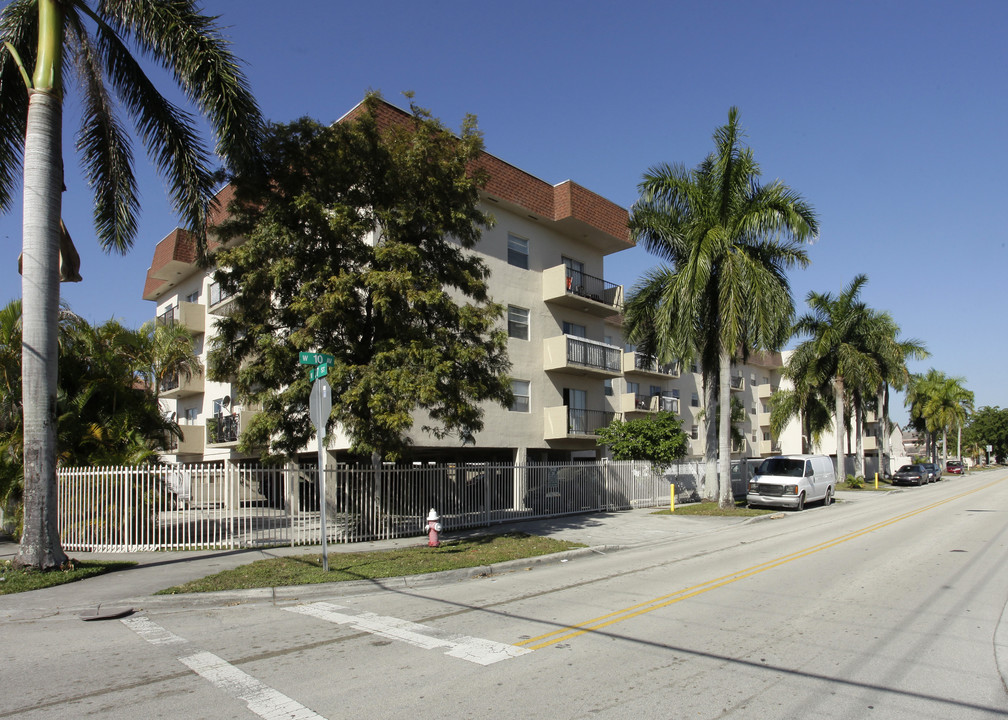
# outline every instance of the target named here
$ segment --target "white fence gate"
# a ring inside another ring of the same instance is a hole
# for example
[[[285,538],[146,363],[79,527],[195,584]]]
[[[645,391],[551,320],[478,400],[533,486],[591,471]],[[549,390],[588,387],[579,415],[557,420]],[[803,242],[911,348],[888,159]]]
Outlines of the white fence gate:
[[[221,465],[158,465],[131,467],[61,468],[59,472],[59,529],[64,549],[82,551],[213,549],[277,545],[320,545],[321,533],[317,469],[227,464]],[[600,462],[596,463],[507,465],[481,464],[363,468],[336,467],[326,470],[327,541],[353,542],[424,534],[428,509],[436,508],[446,531],[559,515],[668,505],[673,482],[678,501],[696,498],[697,468],[684,463],[661,475],[652,473],[649,462]]]

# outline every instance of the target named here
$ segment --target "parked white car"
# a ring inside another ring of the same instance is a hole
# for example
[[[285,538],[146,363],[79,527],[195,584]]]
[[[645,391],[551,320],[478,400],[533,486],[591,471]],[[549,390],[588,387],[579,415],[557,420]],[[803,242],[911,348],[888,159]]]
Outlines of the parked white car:
[[[794,508],[802,510],[807,502],[822,501],[825,506],[832,502],[836,484],[836,476],[831,458],[821,455],[789,455],[766,458],[759,466],[748,485],[747,506],[776,506]]]

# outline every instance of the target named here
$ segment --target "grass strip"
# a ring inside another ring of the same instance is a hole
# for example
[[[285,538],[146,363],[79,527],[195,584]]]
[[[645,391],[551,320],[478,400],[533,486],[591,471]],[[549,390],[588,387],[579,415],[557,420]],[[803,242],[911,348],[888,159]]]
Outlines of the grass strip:
[[[739,517],[750,517],[779,512],[779,509],[769,508],[747,508],[745,501],[736,502],[734,508],[722,509],[716,501],[704,501],[699,503],[677,504],[674,513],[669,509],[657,511],[651,514],[662,515],[685,515],[708,516]]]
[[[520,533],[503,534],[451,541],[436,548],[417,546],[378,551],[329,553],[329,573],[322,571],[321,554],[268,558],[160,591],[156,594],[192,593],[386,578],[424,574],[493,564],[509,560],[541,556],[586,546],[582,544]]]
[[[12,594],[50,587],[86,579],[107,573],[126,569],[135,566],[134,562],[70,561],[58,569],[43,571],[15,567],[9,559],[0,566],[0,594]]]

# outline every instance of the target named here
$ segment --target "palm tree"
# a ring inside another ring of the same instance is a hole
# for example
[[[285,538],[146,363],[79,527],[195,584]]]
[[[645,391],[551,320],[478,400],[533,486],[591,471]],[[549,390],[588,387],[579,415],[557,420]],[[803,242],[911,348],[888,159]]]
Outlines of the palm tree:
[[[681,165],[658,165],[648,170],[639,186],[640,197],[631,212],[630,226],[633,239],[672,266],[663,276],[665,284],[647,297],[660,297],[661,305],[653,308],[651,326],[629,328],[632,339],[637,332],[652,333],[657,354],[667,360],[682,345],[695,350],[707,378],[718,377],[719,418],[718,449],[721,506],[733,505],[730,483],[730,368],[738,353],[744,362],[751,350],[777,350],[786,339],[794,311],[785,269],[809,262],[801,243],[815,238],[819,228],[812,208],[798,195],[778,180],[764,186],[759,183],[760,170],[749,147],[742,147],[737,108],[730,108],[728,122],[714,133],[715,150],[693,171]]]
[[[165,380],[173,378],[191,379],[195,375],[202,375],[204,369],[196,349],[195,340],[191,332],[183,324],[148,321],[142,325],[139,332],[141,339],[141,350],[137,359],[137,371],[151,390],[155,398],[159,398]]]
[[[796,335],[808,337],[796,348],[792,361],[805,368],[811,382],[817,385],[832,383],[834,394],[834,427],[836,435],[836,458],[838,479],[846,475],[844,443],[844,406],[847,393],[858,387],[875,387],[881,383],[880,369],[872,354],[869,336],[877,315],[858,299],[860,290],[867,281],[866,275],[857,275],[837,297],[827,293],[810,292],[806,300],[811,310],[796,321],[795,329]]]
[[[792,388],[781,388],[772,394],[769,401],[771,412],[770,423],[772,435],[780,436],[790,421],[797,418],[801,431],[802,453],[811,453],[814,447],[818,445],[823,434],[831,427],[833,418],[830,403],[833,394],[830,385],[817,379],[806,364],[808,360],[807,356],[798,356],[792,353],[782,371],[783,377],[790,381]]]
[[[24,409],[25,513],[18,564],[44,569],[60,566],[66,559],[57,535],[55,505],[56,464],[55,419],[57,376],[57,315],[59,306],[60,244],[69,245],[61,227],[61,194],[64,182],[61,140],[64,64],[75,69],[81,96],[82,120],[77,142],[94,196],[97,237],[104,250],[126,252],[135,238],[139,206],[130,139],[118,118],[117,96],[158,168],[167,178],[173,204],[197,238],[201,252],[205,247],[206,222],[215,190],[212,155],[201,140],[190,114],[170,103],[156,89],[130,51],[127,42],[169,71],[194,105],[208,118],[217,142],[216,150],[232,168],[252,163],[261,134],[261,116],[236,61],[212,19],[199,13],[195,3],[185,0],[15,0],[0,12],[0,177],[0,210],[11,207],[19,167],[23,167],[23,328],[25,349],[22,366]]]
[[[924,402],[923,415],[931,425],[942,432],[942,461],[947,463],[947,433],[953,426],[960,429],[973,409],[973,393],[964,387],[965,379],[960,377],[948,377],[939,372],[926,386],[927,397]],[[956,451],[961,452],[961,433]]]
[[[940,386],[944,384],[947,378],[943,373],[931,367],[926,374],[911,374],[904,400],[904,405],[910,409],[910,421],[918,430],[925,433],[927,456],[932,463],[937,461],[937,450],[935,437],[939,427],[937,420],[933,413],[933,409],[929,404],[932,397],[938,394]]]
[[[909,381],[910,376],[906,362],[911,359],[923,359],[930,356],[923,343],[915,339],[899,339],[900,328],[886,312],[877,316],[877,325],[872,335],[876,341],[875,354],[879,367],[882,380],[876,391],[877,425],[880,437],[877,449],[878,455],[878,468],[880,473],[884,472],[883,458],[891,456],[889,423],[889,388],[903,390]]]

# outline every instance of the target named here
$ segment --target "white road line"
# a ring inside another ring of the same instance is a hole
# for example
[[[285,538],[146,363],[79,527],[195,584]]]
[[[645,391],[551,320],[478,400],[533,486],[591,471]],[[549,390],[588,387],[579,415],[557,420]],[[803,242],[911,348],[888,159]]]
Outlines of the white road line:
[[[186,640],[174,634],[153,622],[144,616],[132,616],[121,620],[121,622],[136,632],[140,637],[152,644],[159,645],[186,644]]]
[[[206,651],[178,659],[185,665],[220,689],[245,702],[250,710],[265,720],[325,720],[323,717],[278,691],[266,685],[212,653]]]
[[[391,617],[378,616],[372,613],[362,613],[355,615],[338,612],[347,608],[324,602],[317,602],[283,609],[314,617],[338,624],[348,624],[358,630],[410,644],[425,649],[448,648],[447,655],[485,666],[531,652],[529,649],[469,636],[447,634],[430,627]]]
[[[221,690],[245,702],[249,710],[265,720],[326,720],[324,717],[265,684],[210,652],[201,651],[193,654],[178,657],[179,661]],[[141,638],[155,645],[189,644],[187,640],[172,633],[143,616],[121,619],[123,623],[135,631]]]

